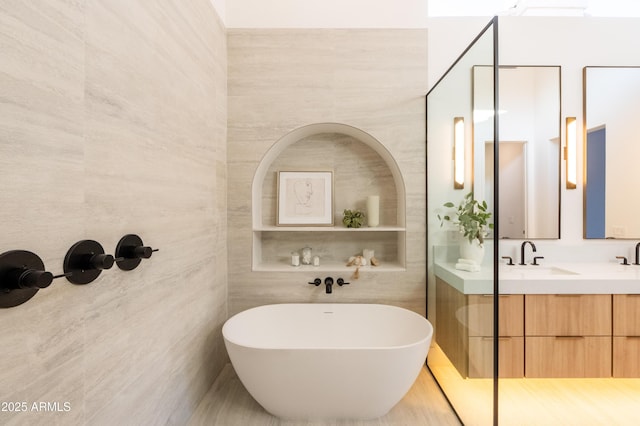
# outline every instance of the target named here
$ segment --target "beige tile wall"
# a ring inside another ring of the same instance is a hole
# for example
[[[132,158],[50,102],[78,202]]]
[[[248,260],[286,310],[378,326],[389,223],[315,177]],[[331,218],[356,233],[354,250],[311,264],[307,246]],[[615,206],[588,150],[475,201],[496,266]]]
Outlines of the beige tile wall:
[[[74,286],[62,278],[20,307],[0,310],[0,402],[28,402],[28,412],[0,412],[0,424],[184,424],[227,360],[219,329],[227,316],[226,154],[227,90],[227,46],[225,30],[209,1],[124,0],[92,1],[53,0],[49,1],[3,1],[0,6],[0,250],[27,249],[39,254],[51,272],[60,274],[65,251],[79,239],[96,239],[112,254],[121,235],[134,232],[160,251],[134,271],[124,272],[114,267],[87,286]],[[33,402],[69,403],[69,412],[32,412]]]
[[[229,29],[228,34],[229,70],[228,164],[229,168],[228,228],[229,238],[229,309],[233,313],[262,304],[285,302],[380,302],[403,306],[424,314],[426,286],[425,269],[425,97],[427,90],[427,30],[289,30],[279,29],[251,30]],[[251,185],[254,174],[263,156],[277,140],[298,127],[319,122],[339,122],[356,127],[372,135],[386,147],[397,161],[405,182],[407,197],[407,270],[401,273],[368,273],[350,286],[338,288],[329,296],[321,289],[305,284],[316,276],[311,272],[251,272],[252,225],[251,214]]]

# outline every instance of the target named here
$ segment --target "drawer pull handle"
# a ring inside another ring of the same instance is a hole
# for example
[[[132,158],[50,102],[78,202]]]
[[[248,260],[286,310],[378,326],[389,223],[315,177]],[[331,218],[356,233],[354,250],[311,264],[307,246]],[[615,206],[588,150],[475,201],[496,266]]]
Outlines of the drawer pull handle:
[[[499,339],[497,340],[510,340],[513,338],[509,336],[501,336],[497,338]],[[486,341],[487,340],[493,340],[494,338],[489,336],[487,337],[482,337],[482,340]],[[640,337],[639,335],[638,337]]]

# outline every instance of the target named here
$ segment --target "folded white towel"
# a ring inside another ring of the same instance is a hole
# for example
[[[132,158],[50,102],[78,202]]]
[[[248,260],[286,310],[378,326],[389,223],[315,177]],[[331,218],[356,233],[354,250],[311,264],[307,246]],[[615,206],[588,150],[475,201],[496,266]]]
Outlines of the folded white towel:
[[[463,264],[478,265],[478,264],[475,260],[471,259],[459,258],[457,262]]]
[[[479,272],[480,270],[480,266],[476,264],[460,263],[456,263],[455,266],[456,269],[461,270],[472,272]]]

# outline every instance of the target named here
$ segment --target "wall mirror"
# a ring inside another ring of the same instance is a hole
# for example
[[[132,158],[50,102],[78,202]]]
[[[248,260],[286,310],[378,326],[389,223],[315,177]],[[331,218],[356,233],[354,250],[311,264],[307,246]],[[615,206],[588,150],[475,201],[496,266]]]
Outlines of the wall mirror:
[[[637,124],[640,117],[640,67],[585,67],[583,71],[585,140],[584,199],[584,238],[640,238],[640,222],[637,214],[640,203],[637,196],[640,191],[634,188],[640,180],[640,169],[637,162],[640,157],[640,147],[637,134]]]
[[[561,155],[560,132],[560,66],[500,66],[498,74],[499,94],[499,176],[500,222],[499,239],[558,239],[560,235],[560,163]],[[486,199],[493,211],[493,100],[492,67],[474,66],[473,71],[473,130],[474,192],[477,199]]]

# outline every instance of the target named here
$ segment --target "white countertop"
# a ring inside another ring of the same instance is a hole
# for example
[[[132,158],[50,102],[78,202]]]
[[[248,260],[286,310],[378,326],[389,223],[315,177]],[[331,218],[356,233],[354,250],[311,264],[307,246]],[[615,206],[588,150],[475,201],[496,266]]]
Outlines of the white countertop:
[[[640,266],[634,265],[621,265],[609,262],[582,263],[562,263],[544,264],[539,266],[527,265],[522,266],[501,264],[498,273],[500,294],[640,294]],[[434,265],[434,274],[464,294],[493,294],[493,265],[482,265],[480,272],[469,272],[455,269],[455,262],[436,261]]]

